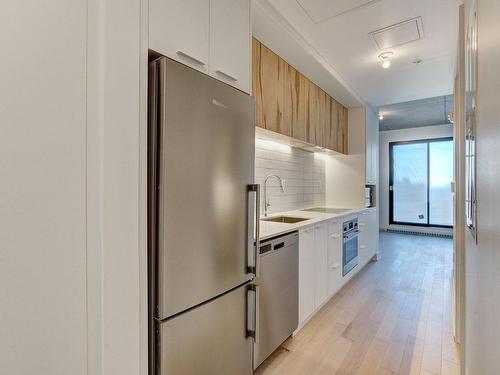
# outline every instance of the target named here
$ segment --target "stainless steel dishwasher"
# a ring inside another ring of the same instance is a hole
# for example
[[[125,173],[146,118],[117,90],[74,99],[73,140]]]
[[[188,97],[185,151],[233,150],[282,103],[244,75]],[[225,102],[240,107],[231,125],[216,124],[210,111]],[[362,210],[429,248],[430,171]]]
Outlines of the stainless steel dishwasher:
[[[294,332],[298,325],[298,232],[293,233],[262,241],[260,248],[260,274],[257,281],[259,286],[258,291],[257,324],[256,328],[257,332],[254,348],[254,370],[258,367],[274,350]]]

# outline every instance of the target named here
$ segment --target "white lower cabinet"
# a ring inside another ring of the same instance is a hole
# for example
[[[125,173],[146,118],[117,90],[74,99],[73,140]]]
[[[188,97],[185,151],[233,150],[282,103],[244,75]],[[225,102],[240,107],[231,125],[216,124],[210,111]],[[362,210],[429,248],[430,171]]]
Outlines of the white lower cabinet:
[[[341,220],[336,219],[330,221],[328,225],[328,254],[327,275],[328,295],[331,296],[337,292],[342,285],[342,224]]]
[[[309,227],[299,231],[299,325],[305,321],[315,311],[315,286],[316,282],[315,275],[315,262],[314,239],[314,227]]]
[[[313,226],[299,230],[299,328],[330,298],[357,272],[378,252],[378,221],[376,208],[371,208],[351,216],[337,218],[317,223]],[[358,216],[359,228],[360,232],[358,242],[359,265],[344,278],[342,274],[343,222],[351,220]]]
[[[360,233],[359,234],[359,264],[363,266],[378,252],[379,232],[377,216],[377,208],[370,208],[361,212],[358,217],[358,221]]]
[[[329,222],[325,221],[299,231],[299,324],[303,323],[318,309],[324,304],[331,295],[330,282],[331,277],[329,257],[329,247],[330,243],[329,232]],[[341,276],[337,282],[340,288]],[[337,253],[337,263],[341,261]]]
[[[328,283],[327,266],[328,260],[327,249],[327,227],[326,223],[320,223],[311,227],[305,228],[299,232],[299,324],[305,322],[315,310],[319,308],[328,298]]]
[[[325,222],[314,225],[314,245],[315,267],[315,308],[319,308],[328,298],[327,278],[328,264],[327,231],[327,226]]]

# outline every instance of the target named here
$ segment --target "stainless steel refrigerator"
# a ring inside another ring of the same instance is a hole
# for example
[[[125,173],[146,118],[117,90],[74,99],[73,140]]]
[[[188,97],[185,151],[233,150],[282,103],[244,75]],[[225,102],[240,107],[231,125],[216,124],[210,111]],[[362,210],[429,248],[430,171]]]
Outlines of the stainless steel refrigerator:
[[[258,268],[258,224],[258,186],[254,184],[255,104],[250,96],[208,76],[165,57],[151,61],[149,72],[149,189],[148,193],[150,348],[150,373],[155,375],[208,374],[248,375],[252,373],[252,348],[258,323],[256,317],[258,287],[252,284]]]

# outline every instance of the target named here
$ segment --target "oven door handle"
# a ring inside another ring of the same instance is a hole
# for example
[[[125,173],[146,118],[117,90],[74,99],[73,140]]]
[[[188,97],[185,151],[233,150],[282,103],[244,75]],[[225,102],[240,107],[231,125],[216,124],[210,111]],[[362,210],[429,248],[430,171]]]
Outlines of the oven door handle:
[[[343,238],[346,239],[351,239],[357,237],[359,233],[359,230],[354,230],[356,231],[353,231],[349,233],[343,235]]]

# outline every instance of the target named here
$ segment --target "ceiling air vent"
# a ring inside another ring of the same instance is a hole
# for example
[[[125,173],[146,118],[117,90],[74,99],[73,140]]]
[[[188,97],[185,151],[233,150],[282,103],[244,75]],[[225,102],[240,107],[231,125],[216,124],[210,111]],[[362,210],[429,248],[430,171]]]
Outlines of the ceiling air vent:
[[[401,22],[369,33],[377,49],[381,51],[389,49],[409,43],[423,39],[424,35],[423,26],[421,17],[417,17],[412,19]]]
[[[378,2],[379,0],[296,0],[300,6],[313,22],[317,24],[326,21],[331,18],[350,12],[362,7]]]

